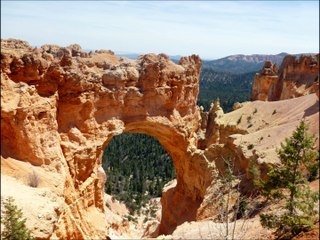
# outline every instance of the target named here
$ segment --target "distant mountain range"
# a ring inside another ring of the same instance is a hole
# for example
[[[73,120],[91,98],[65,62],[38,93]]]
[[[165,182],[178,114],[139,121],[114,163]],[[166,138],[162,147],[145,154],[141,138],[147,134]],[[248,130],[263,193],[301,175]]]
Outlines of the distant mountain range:
[[[244,55],[242,54],[232,55],[222,58],[214,60],[203,60],[202,68],[209,69],[213,70],[217,72],[228,72],[234,74],[240,74],[259,71],[262,67],[265,61],[269,60],[276,64],[280,66],[284,57],[290,54],[283,52],[278,54],[272,55],[262,54]],[[131,59],[136,59],[143,54],[131,53],[116,53],[117,56],[121,57],[125,57]],[[173,62],[178,63],[182,55],[168,55]],[[293,54],[298,56],[302,54],[300,54]]]
[[[219,59],[210,61],[203,61],[202,67],[211,69],[218,72],[228,72],[236,74],[240,74],[245,73],[259,71],[262,67],[265,61],[270,60],[275,63],[279,66],[281,65],[283,58],[289,53],[278,53],[280,54],[272,55],[255,54],[253,55],[234,55],[228,56],[224,58]]]
[[[228,72],[234,74],[240,74],[259,71],[262,68],[265,61],[269,60],[276,64],[280,66],[284,57],[291,54],[282,52],[278,54],[259,54],[247,55],[241,54],[231,55],[223,58],[211,60],[202,60],[202,68],[208,68],[213,70],[217,72]],[[119,57],[123,57],[131,59],[136,59],[140,56],[145,54],[141,53],[119,52],[115,52],[115,55]],[[169,57],[173,62],[178,63],[182,55],[169,55]],[[301,53],[299,54],[292,54],[298,56],[304,54],[309,55],[313,53]],[[83,51],[89,52],[89,49]]]

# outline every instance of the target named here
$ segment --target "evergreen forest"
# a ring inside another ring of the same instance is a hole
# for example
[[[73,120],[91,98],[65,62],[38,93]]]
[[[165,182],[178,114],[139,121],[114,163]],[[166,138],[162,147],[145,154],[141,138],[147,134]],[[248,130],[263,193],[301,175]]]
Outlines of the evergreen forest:
[[[225,72],[217,72],[209,68],[202,68],[200,76],[199,91],[198,101],[197,103],[199,106],[203,106],[205,111],[209,111],[211,102],[219,96],[221,106],[226,113],[232,111],[233,104],[236,102],[244,102],[250,99],[252,85],[255,74],[255,72],[244,73],[240,74],[236,74]]]
[[[170,156],[159,142],[154,138],[148,135],[142,134],[124,133],[114,137],[104,151],[102,163],[107,175],[107,180],[105,188],[106,193],[125,203],[132,213],[144,206],[150,198],[161,197],[162,189],[167,182],[175,178],[175,171],[172,160]]]

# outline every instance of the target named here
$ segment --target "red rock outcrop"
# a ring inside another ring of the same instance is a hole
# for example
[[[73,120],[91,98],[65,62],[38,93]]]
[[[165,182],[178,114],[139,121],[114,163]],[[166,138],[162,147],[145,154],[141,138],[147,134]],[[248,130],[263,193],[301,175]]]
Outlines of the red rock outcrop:
[[[319,84],[319,54],[315,55],[303,55],[298,58],[296,56],[290,55],[285,57],[281,65],[279,71],[277,66],[269,61],[266,62],[260,73],[256,74],[253,85],[251,99],[253,100],[274,101],[292,98],[318,92],[317,87]]]
[[[103,219],[104,215],[103,191],[105,179],[101,170],[101,155],[104,149],[113,136],[125,132],[145,133],[156,137],[172,157],[177,175],[177,185],[164,194],[162,218],[160,228],[160,233],[169,233],[179,224],[187,220],[195,220],[196,211],[212,179],[212,175],[205,157],[196,151],[197,140],[195,133],[199,127],[198,123],[200,116],[196,106],[198,91],[198,84],[201,61],[197,55],[181,58],[179,65],[175,64],[164,54],[157,55],[151,54],[141,56],[135,61],[115,57],[111,51],[97,51],[93,53],[82,52],[80,46],[74,45],[65,48],[52,45],[46,45],[40,48],[32,48],[25,42],[13,39],[1,40],[1,157],[12,158],[43,166],[53,171],[61,172],[61,179],[64,183],[64,194],[65,204],[59,213],[59,218],[52,236],[71,239],[100,238],[105,237],[106,233],[89,219],[93,211],[97,218]]]

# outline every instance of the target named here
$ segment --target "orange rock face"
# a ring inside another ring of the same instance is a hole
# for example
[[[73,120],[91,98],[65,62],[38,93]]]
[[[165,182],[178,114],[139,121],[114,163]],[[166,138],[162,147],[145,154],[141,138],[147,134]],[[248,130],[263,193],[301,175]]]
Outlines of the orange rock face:
[[[48,165],[55,171],[60,171],[65,182],[64,194],[65,205],[56,224],[54,234],[59,238],[79,239],[105,237],[106,233],[102,231],[90,219],[91,208],[97,209],[93,212],[103,218],[104,206],[103,194],[105,178],[101,169],[101,154],[113,136],[126,132],[144,133],[156,137],[172,157],[177,175],[177,185],[170,190],[170,194],[164,194],[164,205],[160,229],[161,233],[167,233],[173,230],[177,224],[186,220],[194,220],[197,207],[211,181],[211,173],[204,157],[196,151],[197,140],[193,136],[199,128],[198,122],[200,115],[196,105],[198,90],[198,83],[201,61],[198,56],[183,57],[177,66],[164,54],[157,55],[151,54],[141,56],[135,61],[118,58],[110,51],[97,51],[93,53],[82,52],[80,46],[74,45],[64,48],[52,45],[47,45],[33,50],[26,42],[12,39],[1,40],[1,154],[4,158],[9,157],[29,162],[35,165]],[[179,206],[173,211],[169,210],[174,206]]]
[[[303,55],[298,58],[291,55],[284,58],[279,70],[277,66],[269,61],[266,62],[260,73],[257,73],[254,80],[251,99],[253,100],[274,101],[298,97],[306,95],[311,93],[318,92],[319,79],[318,75],[319,71],[319,54],[315,55],[309,55],[307,56]]]

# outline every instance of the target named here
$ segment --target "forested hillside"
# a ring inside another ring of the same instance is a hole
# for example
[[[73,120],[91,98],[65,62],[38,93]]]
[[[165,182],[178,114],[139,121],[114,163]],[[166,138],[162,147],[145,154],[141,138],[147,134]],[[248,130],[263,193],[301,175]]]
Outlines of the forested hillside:
[[[138,134],[124,133],[114,137],[105,150],[103,156],[103,167],[105,170],[108,178],[105,188],[107,193],[126,203],[126,204],[132,212],[139,209],[143,205],[152,197],[159,197],[161,196],[163,185],[175,177],[175,171],[173,166],[173,162],[170,156],[158,141],[153,137],[143,134]]]
[[[251,89],[254,77],[256,72],[252,72],[241,74],[235,74],[224,72],[217,72],[211,69],[206,68],[202,68],[200,76],[200,84],[199,88],[198,105],[202,105],[207,112],[210,108],[210,104],[215,98],[219,97],[221,105],[225,112],[230,112],[234,103],[248,101],[250,97],[251,93]]]

